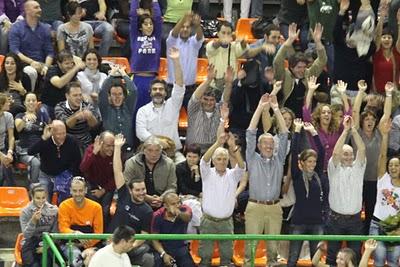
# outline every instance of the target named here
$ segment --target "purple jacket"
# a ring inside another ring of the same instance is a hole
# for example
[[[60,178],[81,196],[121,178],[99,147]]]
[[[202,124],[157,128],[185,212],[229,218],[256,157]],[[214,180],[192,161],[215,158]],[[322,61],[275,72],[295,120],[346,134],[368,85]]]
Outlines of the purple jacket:
[[[131,48],[131,68],[133,73],[142,72],[158,72],[160,62],[161,46],[162,24],[161,11],[158,2],[153,2],[153,32],[151,36],[144,36],[139,29],[142,25],[139,25],[139,18],[137,13],[137,9],[139,8],[138,0],[132,0],[130,10],[130,26]]]
[[[23,15],[24,11],[23,7],[24,3],[24,0],[0,0],[0,22],[7,18],[12,22],[15,22],[18,16]]]

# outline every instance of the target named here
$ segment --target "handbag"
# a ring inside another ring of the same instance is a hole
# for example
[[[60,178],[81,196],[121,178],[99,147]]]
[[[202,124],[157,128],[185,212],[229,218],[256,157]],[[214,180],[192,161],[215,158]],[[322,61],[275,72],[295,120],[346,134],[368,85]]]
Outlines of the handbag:
[[[54,191],[59,192],[65,193],[69,193],[71,181],[73,176],[70,170],[66,170],[61,173],[55,176],[54,187]]]

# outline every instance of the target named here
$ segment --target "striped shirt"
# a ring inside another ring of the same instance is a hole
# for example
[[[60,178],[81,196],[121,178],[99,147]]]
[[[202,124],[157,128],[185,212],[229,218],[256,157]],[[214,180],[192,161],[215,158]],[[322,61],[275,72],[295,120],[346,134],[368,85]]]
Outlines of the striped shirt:
[[[71,128],[67,126],[67,132],[73,136],[78,142],[80,148],[85,148],[89,146],[92,142],[92,138],[90,132],[90,128],[86,120],[78,120],[75,125],[75,126]],[[91,104],[84,102],[81,103],[81,107],[76,110],[72,110],[69,105],[68,101],[64,101],[57,104],[55,108],[55,115],[56,119],[61,120],[66,124],[67,119],[77,112],[83,109],[89,110],[96,118],[99,122],[99,115],[95,109]]]
[[[196,99],[194,93],[189,101],[188,108],[188,124],[186,140],[186,144],[199,144],[204,151],[216,141],[217,130],[220,122],[220,104],[217,104],[214,110],[211,114],[211,116],[206,116],[208,115],[203,109],[200,101]]]

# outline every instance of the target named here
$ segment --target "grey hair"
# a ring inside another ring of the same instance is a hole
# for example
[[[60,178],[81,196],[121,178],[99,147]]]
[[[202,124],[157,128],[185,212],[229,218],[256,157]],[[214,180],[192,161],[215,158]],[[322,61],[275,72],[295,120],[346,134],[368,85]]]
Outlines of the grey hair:
[[[143,149],[144,149],[149,146],[152,145],[160,146],[158,147],[162,150],[163,149],[160,139],[154,136],[151,136],[145,140],[143,144]]]
[[[228,160],[229,158],[229,153],[227,149],[222,147],[218,147],[214,152],[212,156],[212,160],[215,160],[218,155],[222,155],[226,157]]]
[[[258,142],[262,141],[261,140],[261,139],[269,137],[273,138],[273,135],[269,133],[264,133],[260,135],[258,139]]]
[[[165,203],[165,200],[172,194],[173,194],[177,195],[176,191],[173,189],[169,189],[165,191],[160,197],[163,203]]]

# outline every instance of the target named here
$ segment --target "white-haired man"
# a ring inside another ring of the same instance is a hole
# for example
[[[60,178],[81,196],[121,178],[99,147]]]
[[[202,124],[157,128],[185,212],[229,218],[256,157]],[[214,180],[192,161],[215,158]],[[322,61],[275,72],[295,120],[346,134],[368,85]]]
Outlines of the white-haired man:
[[[203,216],[201,220],[200,229],[201,234],[233,234],[233,226],[232,215],[236,200],[236,189],[239,182],[245,171],[245,164],[239,150],[235,143],[235,139],[232,133],[228,134],[224,132],[219,135],[217,140],[206,152],[200,162],[200,169],[202,178],[203,194],[202,209],[203,207]],[[213,252],[213,241],[201,241],[201,249],[199,253],[202,259],[200,266],[210,266]],[[221,266],[229,265],[233,254],[232,247],[232,241],[219,241],[219,245],[221,261]],[[227,168],[229,160],[229,153],[237,160],[238,164],[232,169]],[[230,150],[222,147],[226,142]],[[211,167],[210,159],[215,167]]]

